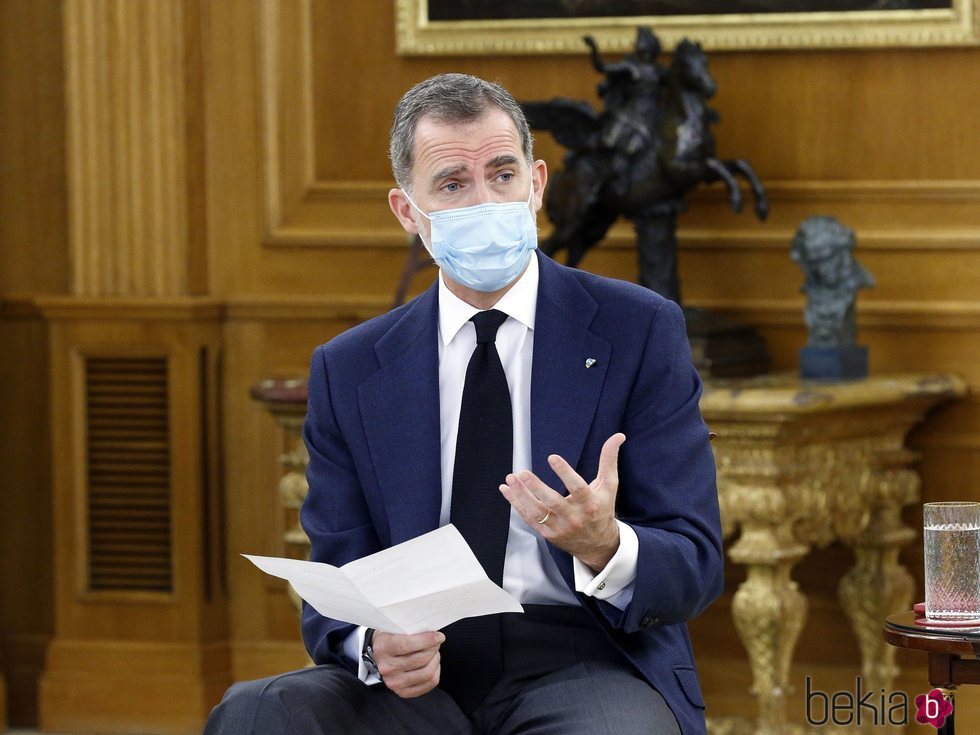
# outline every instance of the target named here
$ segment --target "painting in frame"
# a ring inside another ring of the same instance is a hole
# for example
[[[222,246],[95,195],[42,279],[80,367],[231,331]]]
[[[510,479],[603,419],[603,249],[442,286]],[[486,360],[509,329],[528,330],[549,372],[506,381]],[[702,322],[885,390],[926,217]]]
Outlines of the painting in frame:
[[[795,48],[893,47],[967,45],[980,43],[979,0],[395,0],[397,52],[405,55],[579,53],[586,51],[580,36],[591,33],[606,52],[631,50],[638,24],[652,27],[668,50],[685,36],[698,41],[707,49],[740,50]]]

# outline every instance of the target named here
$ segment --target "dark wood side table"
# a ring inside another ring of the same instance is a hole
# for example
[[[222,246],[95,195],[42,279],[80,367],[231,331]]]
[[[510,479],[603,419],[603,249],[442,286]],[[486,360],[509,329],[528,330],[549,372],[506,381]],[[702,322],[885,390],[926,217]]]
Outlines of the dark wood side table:
[[[940,628],[917,625],[913,610],[888,616],[882,632],[884,641],[893,646],[926,652],[928,656],[928,675],[930,686],[941,689],[952,700],[956,687],[966,684],[980,684],[980,661],[976,658],[962,658],[962,656],[980,656],[980,628]],[[954,735],[955,703],[954,711],[939,730],[939,735]]]

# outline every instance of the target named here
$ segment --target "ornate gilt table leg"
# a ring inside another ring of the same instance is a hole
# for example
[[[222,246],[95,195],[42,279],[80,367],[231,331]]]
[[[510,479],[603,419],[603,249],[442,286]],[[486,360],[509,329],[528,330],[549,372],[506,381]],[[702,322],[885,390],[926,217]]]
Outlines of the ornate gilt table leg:
[[[309,456],[302,437],[302,429],[305,418],[307,393],[305,380],[280,380],[270,379],[257,384],[251,391],[252,397],[261,402],[284,430],[287,438],[287,451],[280,455],[279,461],[284,471],[278,485],[281,502],[286,512],[286,528],[283,538],[290,556],[301,559],[309,559],[310,542],[299,521],[299,511],[308,493],[306,472]],[[292,605],[299,615],[301,609],[301,600],[290,585],[288,591]]]
[[[741,536],[728,552],[734,562],[747,566],[747,578],[735,593],[732,612],[736,629],[747,652],[753,676],[752,692],[758,700],[758,719],[752,731],[760,735],[785,735],[793,729],[787,722],[786,699],[789,692],[789,673],[793,652],[807,616],[807,601],[790,575],[792,568],[807,552],[807,547],[794,539],[791,527],[792,520],[785,512],[783,495],[776,487],[732,492],[741,501]]]
[[[292,557],[303,559],[309,559],[311,545],[308,537],[300,524],[299,513],[308,493],[308,484],[306,478],[306,468],[309,462],[309,455],[301,435],[303,422],[302,417],[285,416],[280,414],[276,418],[289,436],[292,447],[278,458],[285,472],[278,485],[281,502],[287,514],[286,521],[287,527],[284,533],[284,542]],[[302,601],[290,585],[287,590],[291,601],[298,614],[302,612]]]
[[[906,467],[916,458],[913,453],[902,448],[902,435],[895,437],[885,437],[869,463],[871,467],[864,479],[869,485],[871,503],[869,523],[856,537],[843,539],[855,552],[855,566],[840,580],[839,597],[857,638],[861,654],[864,691],[890,691],[899,668],[894,663],[896,649],[884,642],[881,636],[881,621],[894,612],[910,609],[913,602],[914,581],[911,575],[898,561],[900,549],[918,537],[914,530],[902,523],[901,509],[919,499],[919,479],[916,473]]]

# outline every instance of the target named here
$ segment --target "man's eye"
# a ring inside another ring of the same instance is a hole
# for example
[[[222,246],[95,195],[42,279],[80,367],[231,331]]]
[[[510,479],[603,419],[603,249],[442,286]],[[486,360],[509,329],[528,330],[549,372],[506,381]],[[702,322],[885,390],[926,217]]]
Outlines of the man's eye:
[[[507,172],[509,173],[502,173],[498,175],[498,180],[504,183],[510,182],[513,178],[515,174]]]
[[[452,182],[447,184],[443,187],[445,191],[450,193],[454,193],[459,190],[459,184],[455,182]]]

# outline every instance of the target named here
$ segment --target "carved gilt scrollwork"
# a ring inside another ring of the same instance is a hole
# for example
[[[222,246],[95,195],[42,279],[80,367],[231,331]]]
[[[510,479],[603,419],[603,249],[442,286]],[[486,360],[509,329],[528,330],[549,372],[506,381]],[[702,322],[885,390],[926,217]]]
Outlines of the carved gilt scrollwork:
[[[701,404],[705,419],[719,438],[714,442],[723,533],[729,541],[728,556],[747,568],[747,576],[734,595],[732,614],[737,631],[747,652],[753,676],[752,692],[758,700],[758,720],[712,719],[708,726],[712,735],[749,732],[778,735],[800,731],[800,726],[787,721],[785,706],[793,652],[807,615],[807,600],[792,577],[792,567],[814,547],[840,540],[854,550],[855,564],[840,581],[839,598],[858,640],[866,691],[889,687],[897,673],[893,649],[881,640],[880,627],[887,614],[912,606],[913,578],[898,562],[899,549],[916,538],[916,532],[901,523],[901,508],[919,499],[919,477],[910,467],[917,456],[904,447],[905,436],[932,404],[963,393],[964,385],[955,376],[926,381],[920,376],[896,377],[804,388],[790,376],[771,376],[707,390]]]

